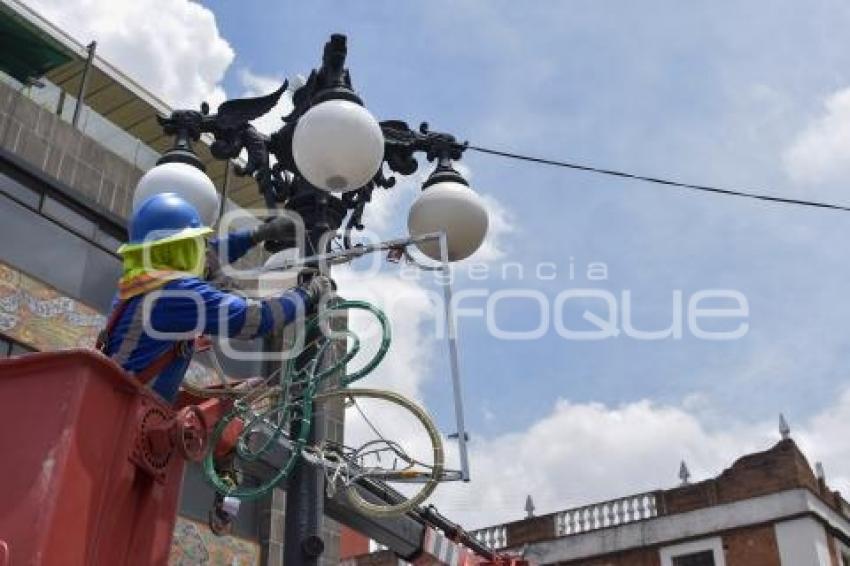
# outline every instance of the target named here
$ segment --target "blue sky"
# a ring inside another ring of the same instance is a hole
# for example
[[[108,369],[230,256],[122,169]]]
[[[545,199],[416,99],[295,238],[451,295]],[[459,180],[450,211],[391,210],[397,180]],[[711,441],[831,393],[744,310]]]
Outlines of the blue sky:
[[[133,76],[174,103],[239,96],[315,67],[330,32],[349,35],[349,67],[356,88],[377,118],[424,121],[478,145],[694,182],[848,204],[850,171],[850,6],[837,0],[692,1],[481,1],[341,2],[244,1],[172,2],[149,0],[151,19],[134,26],[129,10],[100,0],[79,0],[84,9],[100,11],[106,23],[65,21],[83,37],[103,36],[103,57],[113,57]],[[479,283],[461,277],[458,288],[537,289],[552,301],[563,289],[587,287],[634,295],[634,325],[653,330],[670,324],[672,294],[718,288],[739,290],[749,301],[749,333],[737,341],[668,340],[644,343],[624,336],[599,342],[566,341],[554,332],[527,342],[495,340],[481,320],[463,319],[461,339],[468,416],[474,440],[479,482],[452,490],[437,502],[474,525],[520,516],[526,492],[533,493],[540,512],[674,483],[679,459],[687,458],[697,478],[720,471],[745,450],[767,448],[776,438],[776,415],[784,411],[812,459],[822,459],[835,487],[850,489],[850,449],[840,428],[850,424],[848,385],[848,269],[844,251],[850,231],[850,215],[701,194],[469,153],[463,159],[476,189],[498,203],[503,223],[489,264],[497,273],[502,262],[520,262],[531,272],[540,261],[556,263],[559,277],[550,281],[491,278]],[[407,336],[422,399],[445,421],[449,409],[441,346],[423,333],[429,317],[421,311]],[[538,320],[528,302],[502,301],[495,315],[503,329],[532,329]],[[381,224],[385,237],[402,235],[411,191],[390,200],[400,213]],[[156,22],[184,21],[201,44],[185,45],[179,29],[164,31]],[[609,278],[590,282],[583,276],[589,262],[605,262]],[[62,21],[64,3],[38,0],[40,8]],[[499,458],[515,458],[526,449],[529,457],[513,468],[497,470]],[[593,302],[566,312],[575,320],[584,308],[602,312]],[[567,465],[580,488],[558,479]],[[635,461],[653,462],[652,469],[632,470]],[[582,471],[574,462],[597,462]]]
[[[850,64],[844,31],[850,14],[840,2],[751,2],[532,2],[433,2],[313,3],[209,2],[224,35],[238,53],[224,84],[230,93],[239,91],[239,70],[281,76],[309,70],[329,32],[345,32],[350,38],[350,66],[356,86],[378,118],[422,119],[480,145],[723,186],[748,187],[774,194],[850,203],[840,178],[817,183],[793,179],[786,154],[823,110],[824,99],[848,85]],[[557,398],[615,406],[644,399],[676,405],[696,399],[706,428],[772,420],[782,410],[793,422],[808,419],[828,405],[847,386],[846,284],[848,272],[840,250],[850,231],[848,215],[676,191],[650,185],[497,159],[469,152],[465,158],[477,189],[497,198],[510,213],[515,231],[504,240],[505,261],[519,261],[530,270],[540,260],[557,263],[560,274],[554,282],[487,280],[488,290],[520,286],[538,289],[553,298],[563,288],[591,286],[614,292],[631,289],[636,303],[635,323],[644,328],[662,328],[671,318],[671,292],[718,288],[739,289],[750,301],[750,333],[735,342],[678,341],[642,342],[623,337],[602,342],[568,342],[551,332],[535,342],[496,342],[480,320],[464,321],[462,334],[467,403],[474,435],[495,436],[531,427]],[[505,301],[498,312],[500,326],[512,329],[534,328],[537,319],[528,302]],[[590,261],[606,262],[611,277],[605,282],[588,282],[582,274]],[[436,410],[445,399],[445,381],[428,380],[425,401]],[[566,275],[571,257],[579,272],[573,281]]]
[[[782,155],[811,117],[822,111],[822,100],[845,85],[850,61],[841,35],[848,9],[837,2],[816,2],[802,10],[793,2],[758,3],[590,2],[430,2],[314,3],[206,2],[237,55],[223,83],[229,94],[241,91],[241,71],[281,77],[306,72],[317,62],[329,32],[347,33],[350,45],[349,65],[356,86],[377,117],[429,122],[475,144],[712,184],[749,187],[773,193],[850,202],[837,186],[811,187],[790,180]],[[560,395],[576,401],[622,402],[645,398],[674,402],[694,392],[706,393],[723,413],[737,419],[760,419],[782,411],[803,419],[829,401],[843,385],[840,354],[847,342],[843,336],[813,337],[839,329],[844,312],[841,281],[846,274],[834,245],[847,235],[846,215],[672,191],[654,186],[492,158],[469,152],[464,160],[472,171],[476,188],[499,199],[511,213],[516,230],[504,244],[507,259],[532,267],[539,261],[556,262],[561,273],[555,282],[523,281],[552,297],[567,286],[587,286],[583,274],[589,261],[606,262],[611,278],[600,286],[613,292],[631,289],[637,305],[636,324],[659,329],[669,317],[673,289],[733,288],[744,292],[751,305],[751,333],[731,344],[690,340],[642,343],[625,338],[596,343],[569,343],[552,333],[540,341],[501,343],[493,349],[493,340],[475,320],[464,325],[464,363],[471,405],[483,395],[491,411],[512,416],[487,424],[472,410],[473,425],[497,433],[530,424],[544,402]],[[527,302],[504,301],[499,324],[516,329],[533,327],[536,319]],[[753,358],[779,356],[792,358],[746,375]],[[571,257],[579,273],[573,282],[566,274]],[[490,280],[491,289],[518,283]],[[828,298],[838,302],[824,312]]]

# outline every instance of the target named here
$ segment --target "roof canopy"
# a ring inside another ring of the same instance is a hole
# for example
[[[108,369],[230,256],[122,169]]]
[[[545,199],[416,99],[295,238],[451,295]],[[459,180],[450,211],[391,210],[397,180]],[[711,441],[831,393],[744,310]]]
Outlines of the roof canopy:
[[[59,46],[43,38],[38,29],[19,17],[6,17],[5,9],[0,24],[0,69],[20,82],[25,84],[29,79],[40,77],[51,70],[68,62],[71,58],[69,54]]]
[[[44,77],[72,97],[77,96],[88,54],[86,47],[17,0],[0,0],[0,69],[21,82]],[[157,114],[169,115],[172,111],[168,105],[100,57],[95,56],[88,81],[85,104],[97,113],[160,154],[172,145],[172,137],[164,135],[156,119]],[[231,176],[227,196],[242,207],[262,206],[262,199],[252,178]],[[222,191],[225,175],[225,162],[213,158],[208,145],[212,139],[202,137],[202,143],[196,144],[195,150],[218,190]]]

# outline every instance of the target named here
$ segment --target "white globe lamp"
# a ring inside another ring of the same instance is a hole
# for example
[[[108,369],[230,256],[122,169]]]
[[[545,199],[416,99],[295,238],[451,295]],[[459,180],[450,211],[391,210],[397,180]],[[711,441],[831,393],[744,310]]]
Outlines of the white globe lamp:
[[[300,173],[315,187],[332,192],[345,192],[358,189],[369,182],[379,170],[384,156],[384,138],[380,126],[373,116],[362,106],[349,100],[333,99],[321,103],[311,108],[299,119],[293,135],[292,150],[294,161]]]
[[[423,187],[423,191],[411,207],[408,218],[408,229],[411,236],[415,237],[443,231],[446,235],[449,261],[459,261],[472,255],[481,245],[486,235],[489,223],[487,211],[482,198],[470,188],[457,173],[451,170],[454,175],[432,175]],[[428,257],[438,261],[442,259],[438,240],[430,240],[417,243],[417,247]]]
[[[207,175],[197,167],[183,162],[168,162],[157,165],[146,172],[139,181],[135,190],[133,198],[133,211],[150,196],[166,192],[175,193],[195,207],[205,225],[210,226],[214,225],[218,217],[220,203],[219,196],[213,183]]]

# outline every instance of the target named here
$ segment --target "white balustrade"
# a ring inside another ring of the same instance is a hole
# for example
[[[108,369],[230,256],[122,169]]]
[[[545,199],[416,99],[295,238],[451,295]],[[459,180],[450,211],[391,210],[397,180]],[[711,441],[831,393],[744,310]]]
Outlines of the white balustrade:
[[[614,500],[598,503],[559,512],[554,515],[556,537],[577,534],[652,518],[658,515],[656,496],[653,492],[624,497]]]
[[[492,549],[500,549],[507,546],[507,528],[504,524],[477,530],[471,532],[472,536],[478,541]]]
[[[555,535],[559,537],[583,533],[648,519],[658,516],[658,505],[656,492],[648,492],[566,510],[553,514]],[[481,543],[493,549],[504,549],[507,545],[507,525],[503,524],[473,531],[472,536]]]

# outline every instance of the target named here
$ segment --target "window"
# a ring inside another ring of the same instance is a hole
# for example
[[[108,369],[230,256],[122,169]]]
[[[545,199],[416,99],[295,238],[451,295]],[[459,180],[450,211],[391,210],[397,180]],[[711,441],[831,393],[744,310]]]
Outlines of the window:
[[[12,341],[9,356],[15,356],[35,351],[28,347]]]
[[[99,228],[95,236],[95,242],[114,254],[122,243],[120,239],[109,233],[102,228]]]
[[[714,554],[713,550],[706,550],[694,553],[684,554],[672,557],[672,566],[716,566],[714,559]]]
[[[37,186],[41,184],[0,163],[0,195],[6,195],[13,201],[24,206],[83,237],[90,242],[117,257],[116,251],[126,236],[124,229],[112,219],[102,217],[99,213],[88,208],[82,204],[75,204],[75,197],[63,195],[60,191],[53,190],[48,185],[46,194],[43,188]]]
[[[109,308],[122,268],[121,261],[116,254],[108,252],[65,228],[60,224],[26,208],[18,202],[0,195],[0,260],[17,268],[55,288],[65,295],[78,299],[105,312]],[[39,254],[32,254],[33,249],[39,250]],[[63,269],[56,269],[59,264]]]
[[[34,351],[34,350],[0,334],[0,358],[5,358],[22,354]]]
[[[40,193],[23,184],[16,179],[4,173],[0,172],[0,192],[4,193],[25,205],[34,209],[38,209],[41,197]]]
[[[659,550],[661,566],[726,566],[724,551],[721,537],[713,537],[711,538],[665,547]]]
[[[46,197],[42,209],[43,214],[55,220],[68,228],[89,239],[93,238],[95,234],[96,226],[94,222],[73,208],[66,205],[51,197]]]

